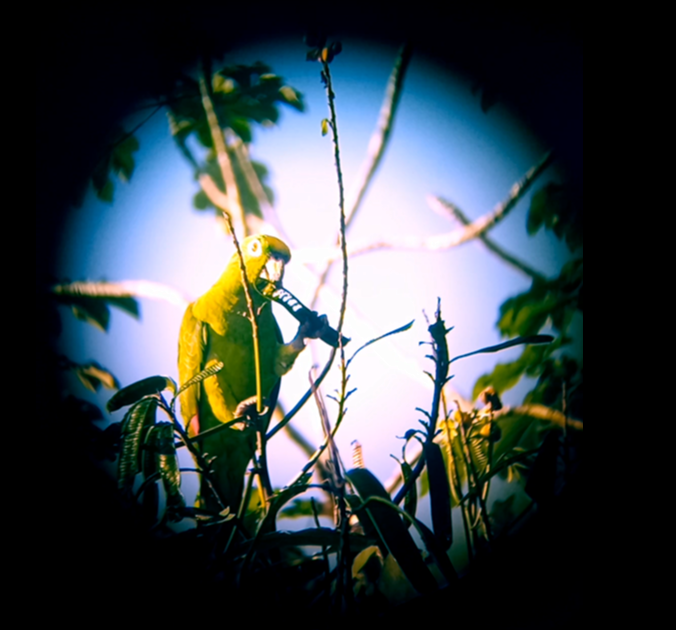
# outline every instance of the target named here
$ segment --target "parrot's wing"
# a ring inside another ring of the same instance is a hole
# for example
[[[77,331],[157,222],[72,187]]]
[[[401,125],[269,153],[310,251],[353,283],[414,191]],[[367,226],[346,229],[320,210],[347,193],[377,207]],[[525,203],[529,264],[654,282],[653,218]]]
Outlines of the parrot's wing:
[[[181,326],[179,340],[179,380],[182,385],[202,371],[205,365],[208,330],[207,324],[196,318],[193,312],[192,303],[187,309]],[[189,432],[192,436],[199,429],[193,419],[198,415],[201,386],[193,386],[180,395],[181,414],[186,428],[191,423]]]
[[[266,422],[268,429],[277,405],[281,384],[281,380],[279,378],[268,396],[267,405],[269,410]],[[284,344],[283,336],[278,323],[274,318],[275,333],[276,339],[280,347]]]

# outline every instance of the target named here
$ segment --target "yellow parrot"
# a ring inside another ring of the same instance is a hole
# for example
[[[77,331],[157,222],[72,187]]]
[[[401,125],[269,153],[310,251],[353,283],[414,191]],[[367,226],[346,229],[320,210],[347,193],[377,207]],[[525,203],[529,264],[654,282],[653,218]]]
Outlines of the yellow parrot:
[[[178,358],[180,383],[183,384],[202,371],[220,361],[224,363],[224,369],[188,390],[180,396],[181,414],[190,438],[233,420],[238,407],[256,396],[256,380],[252,330],[242,279],[239,256],[235,253],[218,282],[206,293],[187,308],[180,331]],[[261,366],[262,392],[270,411],[265,421],[266,425],[276,403],[281,377],[290,370],[309,338],[318,338],[325,332],[328,325],[325,315],[300,326],[297,334],[291,343],[284,344],[269,300],[256,288],[270,283],[281,286],[285,266],[292,257],[287,244],[272,236],[259,235],[246,238],[240,245],[257,317]],[[242,496],[244,476],[256,449],[257,431],[243,422],[197,442],[198,448],[207,460],[214,458],[211,465],[214,484],[232,512],[237,513]],[[200,494],[200,506],[216,513],[220,512],[220,505],[203,479]]]

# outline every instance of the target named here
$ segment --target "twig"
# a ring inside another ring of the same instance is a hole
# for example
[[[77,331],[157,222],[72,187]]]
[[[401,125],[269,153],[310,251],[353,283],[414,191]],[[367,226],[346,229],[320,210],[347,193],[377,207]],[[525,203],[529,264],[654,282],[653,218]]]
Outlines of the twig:
[[[524,262],[512,255],[496,243],[485,234],[481,234],[478,238],[484,244],[487,249],[495,254],[502,260],[509,265],[515,268],[534,280],[546,280],[545,276]],[[450,202],[439,197],[428,195],[427,202],[432,209],[445,216],[449,215],[465,226],[471,225],[471,221],[458,207]]]
[[[379,119],[368,146],[367,154],[358,174],[349,205],[349,210],[346,215],[346,231],[350,227],[360,207],[364,197],[386,150],[390,138],[394,120],[401,96],[404,78],[412,55],[412,46],[408,43],[402,47],[390,77],[381,109]],[[315,305],[322,289],[326,282],[335,261],[329,259],[322,274],[311,305]]]

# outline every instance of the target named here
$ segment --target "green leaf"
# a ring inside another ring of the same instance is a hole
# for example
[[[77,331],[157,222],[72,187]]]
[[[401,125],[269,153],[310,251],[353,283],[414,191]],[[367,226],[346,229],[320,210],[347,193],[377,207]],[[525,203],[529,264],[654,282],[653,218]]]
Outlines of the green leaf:
[[[204,210],[214,207],[209,198],[203,190],[200,190],[193,198],[193,206],[198,210]]]
[[[507,349],[521,345],[528,345],[547,344],[551,343],[556,339],[550,335],[530,335],[532,336],[520,337],[504,343],[489,347],[463,355],[456,357],[449,362],[452,363],[458,360],[480,354],[495,353]]]
[[[108,332],[110,321],[110,311],[106,303],[98,298],[83,297],[74,297],[69,300],[74,315],[78,319],[94,326],[103,332]]]
[[[170,389],[174,395],[177,390],[177,385],[170,377],[158,376],[154,376],[142,380],[122,389],[109,400],[107,407],[110,414],[126,406],[132,405],[146,397],[154,396],[165,390]]]
[[[178,398],[183,393],[190,388],[217,374],[222,370],[224,366],[223,362],[218,361],[213,365],[207,368],[186,382],[175,395],[174,400]],[[173,391],[175,392],[175,382],[171,381],[174,387]]]
[[[107,389],[114,390],[119,389],[119,383],[113,374],[106,370],[96,363],[90,363],[90,364],[78,366],[75,369],[77,375],[86,388],[93,392],[97,392],[102,386]]]
[[[140,472],[142,463],[140,459],[141,444],[146,428],[154,422],[158,401],[154,398],[145,398],[131,408],[122,423],[122,449],[118,464],[118,488],[126,493],[131,490],[136,475]]]
[[[153,429],[153,433],[157,435],[153,440],[157,450],[157,464],[160,472],[167,498],[167,507],[170,511],[179,509],[185,507],[185,502],[180,489],[181,483],[181,476],[174,439],[174,428],[172,424],[168,422],[163,422],[156,425]],[[171,520],[176,520],[177,517],[170,514]]]
[[[560,239],[564,240],[571,251],[575,251],[582,246],[583,238],[583,231],[581,215],[573,205],[568,186],[555,183],[550,183],[533,195],[527,221],[527,230],[530,235],[534,235],[543,227],[553,232]]]
[[[422,559],[420,551],[414,542],[407,528],[402,521],[397,508],[391,502],[390,496],[374,475],[366,469],[353,469],[346,474],[348,478],[359,494],[364,503],[371,497],[378,497],[391,503],[387,505],[373,500],[356,512],[361,523],[366,527],[367,523],[378,532],[380,541],[379,545],[385,557],[391,552],[404,573],[416,590],[422,594],[431,593],[437,590],[438,586],[434,578]]]

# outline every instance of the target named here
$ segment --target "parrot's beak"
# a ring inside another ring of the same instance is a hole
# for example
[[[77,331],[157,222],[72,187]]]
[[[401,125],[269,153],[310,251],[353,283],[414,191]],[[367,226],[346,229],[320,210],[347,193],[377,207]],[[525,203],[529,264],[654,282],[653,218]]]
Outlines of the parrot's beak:
[[[261,273],[260,277],[272,283],[277,286],[281,286],[284,274],[285,263],[284,259],[271,256]]]

